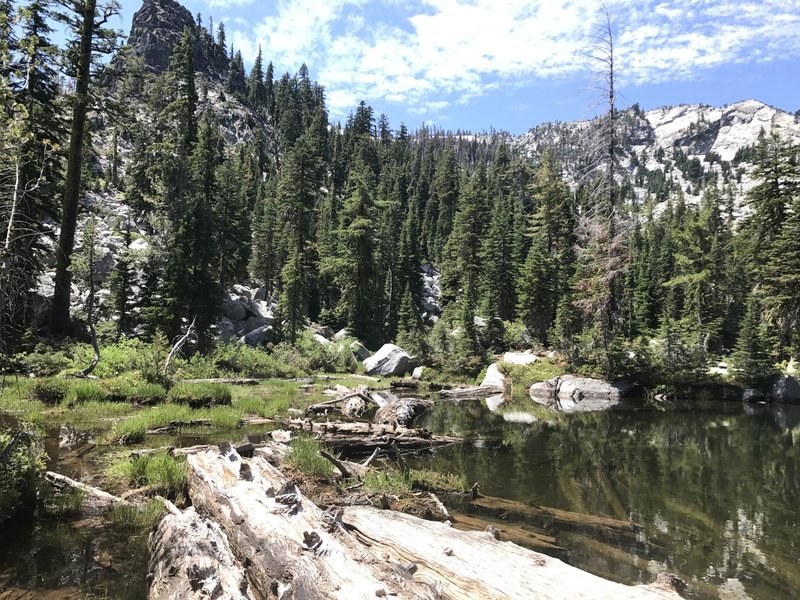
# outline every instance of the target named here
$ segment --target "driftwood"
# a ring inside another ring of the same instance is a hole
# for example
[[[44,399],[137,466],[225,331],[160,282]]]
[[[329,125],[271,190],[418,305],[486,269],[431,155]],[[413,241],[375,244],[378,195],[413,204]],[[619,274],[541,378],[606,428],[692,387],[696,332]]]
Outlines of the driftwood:
[[[377,552],[404,563],[411,562],[415,567],[414,579],[423,582],[440,591],[440,597],[454,600],[527,598],[548,599],[680,599],[675,591],[653,586],[628,586],[608,581],[568,565],[557,559],[543,555],[497,539],[491,532],[460,532],[444,524],[425,521],[409,515],[363,506],[343,508],[343,522],[357,539],[369,545]]]
[[[216,521],[228,537],[260,598],[276,597],[312,600],[332,598],[347,600],[385,597],[389,595],[401,599],[437,597],[427,585],[414,581],[408,571],[399,564],[384,560],[359,543],[343,529],[337,512],[324,513],[298,491],[297,486],[261,457],[243,461],[231,448],[224,452],[209,452],[189,456],[189,489],[193,505]]]
[[[443,398],[462,399],[477,399],[484,398],[498,394],[502,394],[504,390],[496,386],[486,385],[488,386],[480,386],[458,387],[450,389],[443,389],[440,393]]]
[[[167,433],[172,433],[182,428],[186,427],[207,426],[211,426],[212,423],[210,419],[193,419],[195,420],[185,421],[178,420],[172,421],[166,426],[146,431],[146,434],[151,435],[155,435]]]
[[[391,450],[393,440],[402,451],[418,451],[459,442],[460,438],[435,435],[425,429],[409,429],[401,427],[394,427],[358,422],[332,422],[320,423],[309,420],[295,419],[286,424],[290,430],[314,433],[328,446],[350,456],[370,454],[376,449]]]
[[[92,515],[102,513],[119,504],[126,505],[131,504],[127,500],[111,494],[105,491],[55,472],[47,471],[45,474],[45,478],[55,489],[60,490],[69,487],[80,491],[84,496],[82,507],[84,514]]]
[[[419,382],[415,380],[411,379],[404,379],[402,380],[394,380],[390,382],[390,388],[395,389],[411,389],[416,390],[419,386]]]
[[[408,428],[415,418],[430,408],[434,403],[430,400],[415,398],[403,398],[390,401],[376,412],[372,422],[379,425],[396,425],[401,427]]]
[[[337,389],[340,393],[336,398],[313,405],[306,408],[306,414],[328,414],[335,410],[339,410],[343,415],[354,418],[362,416],[366,412],[368,404],[373,403],[381,405],[372,398],[368,393],[368,388],[364,385],[356,387],[353,391],[345,387],[337,385]]]
[[[156,530],[150,537],[149,544],[151,553],[148,576],[150,582],[148,596],[149,600],[198,600],[212,598],[223,598],[227,600],[247,600],[259,597],[252,593],[244,570],[235,559],[226,536],[215,522],[197,514],[192,507],[185,511],[169,514],[161,520]]]

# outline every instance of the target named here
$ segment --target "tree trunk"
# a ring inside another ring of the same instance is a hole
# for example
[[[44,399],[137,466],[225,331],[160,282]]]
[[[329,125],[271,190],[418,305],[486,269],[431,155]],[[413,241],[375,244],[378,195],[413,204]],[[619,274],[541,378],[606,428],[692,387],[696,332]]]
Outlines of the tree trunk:
[[[18,158],[15,163],[15,176],[11,207],[2,254],[0,261],[0,315],[4,314],[6,306],[6,297],[10,276],[11,255],[10,254],[16,215],[20,193],[20,163]]]
[[[70,270],[71,258],[74,247],[81,184],[82,166],[82,153],[89,100],[89,91],[90,70],[92,59],[92,45],[95,26],[96,0],[85,0],[82,6],[81,15],[82,21],[76,84],[65,185],[63,198],[61,228],[56,254],[56,270],[51,319],[51,334],[62,335],[70,331],[70,299],[72,275]]]

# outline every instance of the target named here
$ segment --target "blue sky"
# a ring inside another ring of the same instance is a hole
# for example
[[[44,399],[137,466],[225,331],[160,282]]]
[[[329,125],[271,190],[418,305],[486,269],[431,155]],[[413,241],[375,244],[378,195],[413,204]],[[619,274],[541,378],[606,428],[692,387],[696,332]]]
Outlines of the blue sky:
[[[424,122],[448,129],[482,131],[492,128],[521,133],[543,121],[584,119],[597,113],[597,92],[590,53],[602,5],[598,0],[196,0],[182,0],[192,12],[225,24],[228,41],[241,51],[249,68],[260,44],[266,61],[272,61],[277,74],[296,72],[305,61],[313,78],[324,84],[331,121],[344,120],[361,99],[388,116],[394,129],[403,121],[413,130]],[[726,104],[751,97],[793,112],[800,109],[800,0],[608,0],[616,41],[619,105],[626,106],[637,102],[645,109],[681,103]],[[128,32],[132,15],[142,2],[123,0],[121,28]]]

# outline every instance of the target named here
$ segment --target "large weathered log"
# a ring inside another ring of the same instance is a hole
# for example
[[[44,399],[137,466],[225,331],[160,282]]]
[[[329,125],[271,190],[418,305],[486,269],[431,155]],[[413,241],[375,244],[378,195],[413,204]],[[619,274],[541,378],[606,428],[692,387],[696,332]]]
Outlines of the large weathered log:
[[[559,560],[528,550],[509,542],[498,541],[490,532],[458,531],[442,523],[428,522],[406,514],[363,506],[344,508],[343,521],[356,538],[392,559],[413,563],[417,568],[413,579],[429,584],[440,591],[440,597],[454,600],[527,598],[546,599],[679,599],[677,592],[648,586],[627,586],[606,580],[568,565]]]
[[[297,486],[262,458],[242,459],[229,447],[224,454],[210,451],[189,456],[189,488],[194,507],[215,519],[226,533],[240,561],[246,564],[247,574],[259,598],[277,597],[310,600],[333,598],[345,600],[382,597],[389,595],[402,599],[437,597],[428,586],[414,581],[407,569],[383,559],[359,543],[343,529],[336,513],[324,513],[298,491]]]
[[[163,518],[149,539],[150,555],[148,579],[149,583],[148,600],[198,600],[212,598],[223,600],[250,600],[259,596],[253,594],[243,568],[235,559],[226,536],[216,523],[197,514],[192,507],[185,511],[169,514]]]
[[[373,422],[379,425],[396,425],[401,427],[408,428],[414,419],[432,406],[433,402],[431,400],[416,398],[401,398],[392,401],[380,408],[376,413]]]

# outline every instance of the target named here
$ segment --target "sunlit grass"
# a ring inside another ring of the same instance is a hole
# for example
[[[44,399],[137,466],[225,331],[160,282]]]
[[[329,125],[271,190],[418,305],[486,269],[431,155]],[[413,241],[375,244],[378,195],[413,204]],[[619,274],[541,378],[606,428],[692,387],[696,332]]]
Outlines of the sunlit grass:
[[[327,460],[320,455],[320,450],[324,449],[323,445],[315,438],[306,435],[302,435],[291,441],[291,449],[286,458],[286,462],[303,473],[314,476],[329,476],[333,474],[333,465]]]
[[[156,486],[164,493],[174,496],[183,491],[187,483],[187,464],[185,458],[173,456],[166,451],[140,456],[121,456],[112,460],[104,469],[104,473],[109,480],[135,488],[147,486]]]

